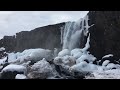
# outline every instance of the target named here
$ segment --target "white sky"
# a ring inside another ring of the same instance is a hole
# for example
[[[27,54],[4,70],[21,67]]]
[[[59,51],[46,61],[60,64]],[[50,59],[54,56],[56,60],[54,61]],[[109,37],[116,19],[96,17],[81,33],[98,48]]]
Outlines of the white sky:
[[[0,11],[0,38],[1,38],[5,35],[15,35],[15,33],[22,31],[29,31],[38,27],[45,26],[45,25],[54,24],[62,22],[71,21],[75,21],[85,16],[88,12],[89,11]]]

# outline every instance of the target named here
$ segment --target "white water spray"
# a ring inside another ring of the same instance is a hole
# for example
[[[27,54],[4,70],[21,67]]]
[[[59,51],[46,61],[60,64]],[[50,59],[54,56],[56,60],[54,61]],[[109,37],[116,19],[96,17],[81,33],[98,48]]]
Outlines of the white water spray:
[[[84,18],[82,18],[79,20],[75,22],[67,22],[64,28],[64,30],[61,30],[61,43],[63,44],[63,48],[61,49],[67,49],[71,50],[77,48],[79,48],[81,43],[82,42],[80,42],[82,37],[84,36],[88,36],[87,35],[89,31],[87,30],[91,27],[88,25],[88,19],[89,21],[88,16],[87,14]]]

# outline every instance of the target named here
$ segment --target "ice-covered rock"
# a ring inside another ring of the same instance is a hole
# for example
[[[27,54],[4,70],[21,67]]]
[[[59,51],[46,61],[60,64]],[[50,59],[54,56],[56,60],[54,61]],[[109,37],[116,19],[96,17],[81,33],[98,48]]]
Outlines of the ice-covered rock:
[[[27,70],[26,67],[25,67],[21,65],[17,65],[11,64],[9,65],[4,68],[3,69],[1,72],[1,77],[0,78],[3,79],[15,79],[15,76],[18,74],[26,74]]]
[[[107,70],[112,69],[116,69],[117,67],[115,64],[111,63],[109,63],[106,67],[106,69],[109,69]]]
[[[105,60],[102,64],[102,66],[106,66],[111,62],[109,60]]]
[[[70,55],[70,51],[68,49],[64,49],[58,53],[58,56],[61,57],[68,55]]]
[[[35,50],[28,56],[32,57],[30,58],[36,61],[38,61],[44,58],[47,60],[51,60],[52,58],[52,51],[50,50],[41,49],[37,49]]]
[[[32,66],[30,71],[28,75],[27,74],[28,78],[33,79],[33,78],[36,79],[45,79],[50,76],[53,76],[53,69],[49,63],[47,62],[45,58],[44,58],[40,61],[39,61]]]
[[[83,54],[81,57],[76,60],[76,63],[79,63],[86,60],[87,62],[92,63],[94,63],[92,62],[96,60],[96,59],[93,55],[89,54]]]
[[[62,64],[66,65],[71,66],[75,64],[76,64],[76,60],[73,56],[69,56],[67,55],[63,57],[56,57],[53,62],[57,65],[62,65]]]
[[[59,65],[63,64],[63,57],[57,57],[53,60],[54,64]]]
[[[71,67],[70,68],[71,71],[76,71],[85,72],[83,71],[91,72],[97,70],[98,70],[97,66],[93,64],[85,62],[86,61],[83,61],[78,64],[74,65]]]
[[[23,74],[17,74],[15,78],[16,79],[27,79],[27,77]]]
[[[17,65],[11,64],[7,66],[2,70],[2,72],[6,72],[11,71],[12,72],[16,71],[19,72],[23,72],[25,74],[27,70],[25,69],[27,68],[21,65]]]
[[[36,62],[44,58],[46,58],[46,60],[51,60],[53,58],[52,51],[51,50],[38,48],[39,49],[27,49],[20,53],[21,52],[13,53],[9,53],[8,56],[8,62],[11,63],[18,62],[23,63],[29,61]]]
[[[76,59],[72,56],[64,56],[62,60],[63,64],[70,66],[74,66],[72,65],[76,64]]]

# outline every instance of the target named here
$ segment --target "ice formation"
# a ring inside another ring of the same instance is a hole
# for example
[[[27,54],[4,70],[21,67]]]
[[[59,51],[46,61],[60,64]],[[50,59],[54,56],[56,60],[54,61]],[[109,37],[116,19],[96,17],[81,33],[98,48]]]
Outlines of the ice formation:
[[[15,78],[16,79],[27,79],[27,77],[23,74],[17,74]]]
[[[20,53],[21,52],[13,53],[9,53],[8,56],[8,62],[10,63],[18,61],[22,62],[27,61],[38,61],[44,58],[48,59],[46,60],[51,60],[53,57],[51,50],[38,48],[36,49],[27,49]]]
[[[84,18],[82,18],[79,20],[75,22],[67,22],[64,28],[64,30],[61,30],[61,35],[63,36],[60,38],[64,40],[61,40],[63,45],[63,49],[68,49],[72,50],[73,49],[81,47],[80,46],[80,41],[83,36],[87,36],[88,32],[88,29],[91,27],[88,25],[88,21],[89,19],[87,14]]]
[[[13,72],[15,71],[20,72],[24,72],[25,75],[27,70],[26,68],[27,67],[25,67],[21,65],[20,65],[11,64],[7,66],[1,71],[4,72],[10,71]]]

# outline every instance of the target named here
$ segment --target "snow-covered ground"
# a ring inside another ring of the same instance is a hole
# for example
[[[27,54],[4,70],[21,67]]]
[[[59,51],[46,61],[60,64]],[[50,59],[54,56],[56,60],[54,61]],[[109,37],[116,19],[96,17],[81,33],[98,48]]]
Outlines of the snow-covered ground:
[[[86,79],[120,79],[120,69],[111,69],[113,70],[100,71],[93,72],[93,75],[95,76],[87,76]]]

